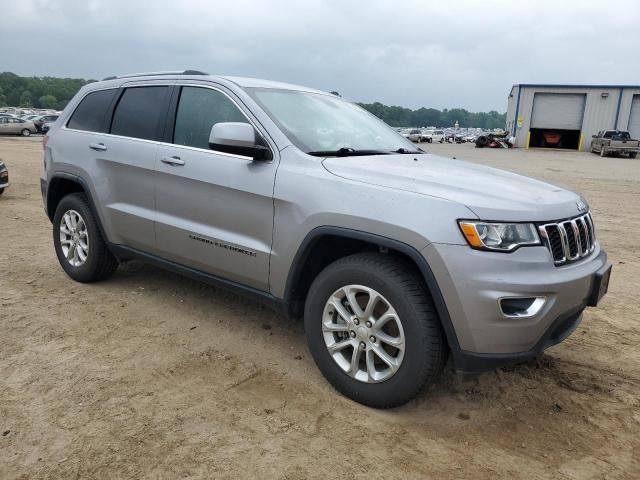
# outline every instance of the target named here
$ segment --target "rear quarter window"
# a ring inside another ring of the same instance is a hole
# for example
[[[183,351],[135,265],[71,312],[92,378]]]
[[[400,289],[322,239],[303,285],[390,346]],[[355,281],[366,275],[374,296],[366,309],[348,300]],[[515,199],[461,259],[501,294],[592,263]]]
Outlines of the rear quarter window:
[[[85,96],[72,115],[67,125],[68,128],[79,130],[106,133],[107,130],[104,122],[106,113],[118,89],[110,89],[92,92]]]

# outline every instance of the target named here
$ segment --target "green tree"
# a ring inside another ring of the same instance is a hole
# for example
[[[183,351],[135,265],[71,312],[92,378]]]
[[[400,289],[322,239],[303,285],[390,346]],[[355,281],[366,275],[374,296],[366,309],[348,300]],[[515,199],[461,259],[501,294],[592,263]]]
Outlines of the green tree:
[[[55,96],[48,94],[50,95],[44,95],[39,98],[38,103],[41,108],[50,109],[52,109],[57,108],[58,104],[58,100]]]
[[[20,97],[19,104],[20,107],[30,107],[33,105],[32,102],[32,95],[30,91],[28,90],[24,90],[21,95]]]

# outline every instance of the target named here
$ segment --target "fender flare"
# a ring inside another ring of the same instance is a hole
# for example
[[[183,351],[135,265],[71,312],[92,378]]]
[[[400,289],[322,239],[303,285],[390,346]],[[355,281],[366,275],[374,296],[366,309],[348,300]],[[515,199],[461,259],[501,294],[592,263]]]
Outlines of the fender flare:
[[[55,212],[49,212],[48,205],[49,207],[49,196],[51,191],[50,186],[53,180],[58,179],[65,179],[79,184],[82,188],[87,198],[88,203],[92,213],[97,223],[100,233],[107,244],[109,243],[105,234],[105,231],[103,227],[102,220],[94,203],[92,191],[89,187],[88,183],[81,177],[76,175],[65,172],[55,172],[47,179],[46,190],[46,203],[47,215],[52,222]]]
[[[312,229],[300,244],[290,268],[285,287],[284,303],[291,307],[293,290],[303,272],[303,267],[314,245],[321,237],[329,235],[364,241],[401,252],[410,258],[419,269],[432,298],[443,328],[448,343],[454,356],[461,350],[448,309],[440,288],[430,266],[422,254],[415,248],[403,242],[379,235],[343,227],[327,226],[323,226]]]

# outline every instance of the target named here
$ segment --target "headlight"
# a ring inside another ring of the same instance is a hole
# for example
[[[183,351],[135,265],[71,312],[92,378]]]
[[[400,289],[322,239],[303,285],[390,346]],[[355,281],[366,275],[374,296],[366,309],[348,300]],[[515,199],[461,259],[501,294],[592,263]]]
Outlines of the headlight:
[[[508,252],[512,251],[522,246],[535,245],[541,244],[536,228],[533,224],[527,223],[502,223],[475,221],[460,220],[459,223],[461,230],[470,246],[474,248],[486,250]]]

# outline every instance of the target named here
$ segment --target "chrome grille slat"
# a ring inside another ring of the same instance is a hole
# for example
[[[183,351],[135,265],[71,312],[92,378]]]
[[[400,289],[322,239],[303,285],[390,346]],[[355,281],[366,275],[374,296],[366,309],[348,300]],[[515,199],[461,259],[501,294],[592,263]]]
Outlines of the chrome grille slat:
[[[556,223],[549,223],[541,225],[538,228],[544,243],[550,251],[556,265],[560,265],[570,263],[585,257],[595,250],[596,245],[595,230],[589,213],[566,220],[560,221]]]

